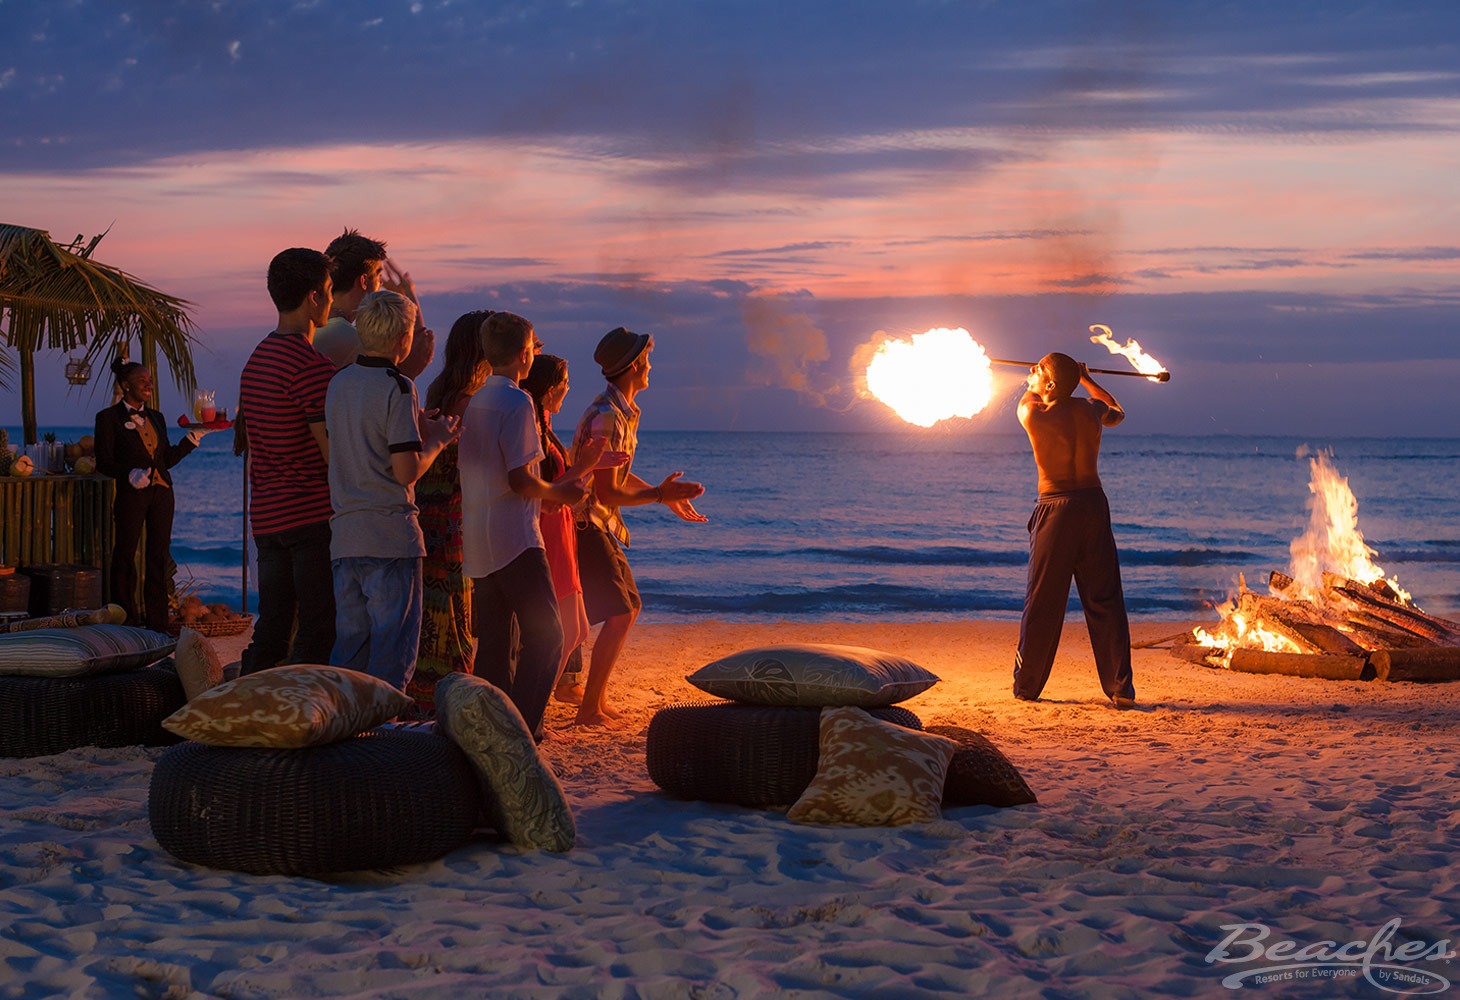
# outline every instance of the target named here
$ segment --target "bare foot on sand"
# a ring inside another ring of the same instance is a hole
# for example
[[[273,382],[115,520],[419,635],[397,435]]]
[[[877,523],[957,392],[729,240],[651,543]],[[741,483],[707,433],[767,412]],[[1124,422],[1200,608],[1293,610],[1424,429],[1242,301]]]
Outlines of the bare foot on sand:
[[[586,712],[580,708],[579,712],[572,725],[577,727],[619,729],[624,725],[617,714],[609,714],[607,709],[597,712]]]
[[[555,689],[553,697],[558,702],[577,706],[582,704],[585,689],[579,684],[569,684],[567,685],[560,685]]]

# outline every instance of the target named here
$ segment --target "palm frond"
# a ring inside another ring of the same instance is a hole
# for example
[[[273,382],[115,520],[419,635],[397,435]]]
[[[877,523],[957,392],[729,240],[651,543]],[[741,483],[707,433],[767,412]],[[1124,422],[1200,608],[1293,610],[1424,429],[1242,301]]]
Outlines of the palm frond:
[[[0,333],[11,347],[27,355],[44,348],[69,352],[84,349],[89,361],[104,357],[135,336],[152,339],[171,370],[174,382],[187,393],[196,382],[191,350],[197,339],[186,301],[163,293],[120,269],[89,259],[99,237],[86,246],[56,244],[44,230],[0,223],[0,318],[6,321]]]

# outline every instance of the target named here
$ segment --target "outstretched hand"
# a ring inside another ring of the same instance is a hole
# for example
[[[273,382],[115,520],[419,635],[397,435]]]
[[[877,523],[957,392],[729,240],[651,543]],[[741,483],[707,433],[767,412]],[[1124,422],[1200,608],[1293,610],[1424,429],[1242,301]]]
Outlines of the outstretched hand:
[[[698,483],[679,480],[684,472],[676,471],[667,476],[658,487],[659,494],[658,499],[667,505],[677,501],[687,501],[699,497],[704,493],[704,487]]]
[[[688,499],[681,500],[667,501],[663,504],[682,520],[693,523],[702,523],[707,522],[708,518],[701,514],[697,510]]]

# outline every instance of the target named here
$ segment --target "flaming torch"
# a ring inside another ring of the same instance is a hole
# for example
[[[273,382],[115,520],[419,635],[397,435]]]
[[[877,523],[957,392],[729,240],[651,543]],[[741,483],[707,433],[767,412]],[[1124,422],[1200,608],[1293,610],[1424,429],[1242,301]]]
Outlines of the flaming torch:
[[[1170,377],[1160,362],[1144,352],[1138,341],[1129,337],[1124,345],[1116,343],[1108,326],[1096,324],[1089,327],[1090,332],[1097,334],[1090,338],[1091,342],[1105,346],[1111,353],[1126,356],[1138,373],[1145,375],[1152,381],[1168,381]]]

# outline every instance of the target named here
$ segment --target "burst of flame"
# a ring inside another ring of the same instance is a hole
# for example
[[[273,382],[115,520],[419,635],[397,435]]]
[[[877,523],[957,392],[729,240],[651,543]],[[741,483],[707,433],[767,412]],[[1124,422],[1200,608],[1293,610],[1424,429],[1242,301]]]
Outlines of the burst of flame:
[[[1148,376],[1150,381],[1160,381],[1155,376],[1166,370],[1161,363],[1143,351],[1138,341],[1132,338],[1128,339],[1123,346],[1114,341],[1111,329],[1107,326],[1096,324],[1089,327],[1090,332],[1102,331],[1090,338],[1091,342],[1105,346],[1111,353],[1125,356],[1137,371]]]
[[[924,427],[952,417],[972,417],[984,409],[992,398],[993,386],[992,368],[984,349],[963,329],[936,328],[912,336],[910,340],[888,339],[878,347],[866,370],[868,390],[906,421]]]
[[[1323,574],[1327,572],[1368,584],[1385,579],[1385,571],[1371,560],[1376,551],[1367,545],[1358,526],[1357,501],[1347,481],[1334,466],[1329,453],[1320,451],[1310,458],[1310,479],[1309,522],[1306,531],[1291,543],[1288,575],[1304,589],[1299,593],[1311,599],[1321,596],[1325,589]],[[1386,582],[1404,604],[1411,603],[1411,596],[1400,587],[1396,579],[1390,577]]]

